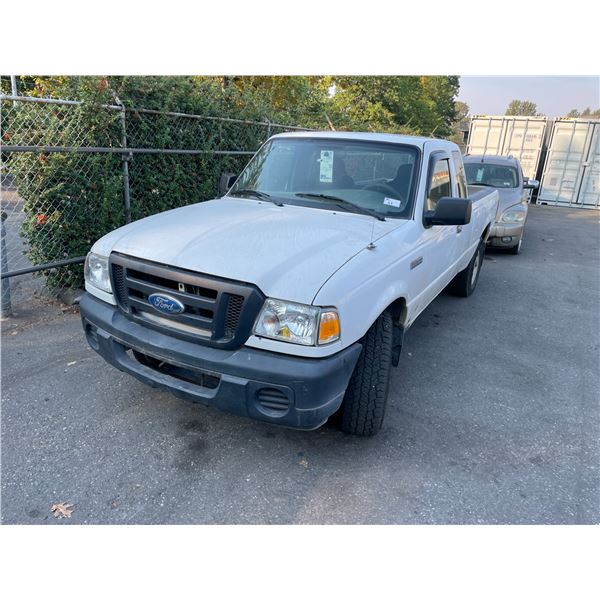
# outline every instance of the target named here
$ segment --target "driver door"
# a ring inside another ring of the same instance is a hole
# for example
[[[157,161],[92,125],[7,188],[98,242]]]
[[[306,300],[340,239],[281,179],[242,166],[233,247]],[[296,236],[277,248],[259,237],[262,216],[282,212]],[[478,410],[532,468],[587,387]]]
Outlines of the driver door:
[[[423,262],[420,275],[423,287],[423,303],[419,303],[422,308],[429,304],[446,286],[452,279],[454,275],[454,268],[458,242],[457,237],[457,226],[451,226],[433,225],[435,226],[424,227],[422,234],[422,246]],[[431,156],[428,179],[428,187],[424,205],[424,211],[433,210],[441,197],[453,196],[453,175],[451,169],[451,158],[446,152],[436,152]]]

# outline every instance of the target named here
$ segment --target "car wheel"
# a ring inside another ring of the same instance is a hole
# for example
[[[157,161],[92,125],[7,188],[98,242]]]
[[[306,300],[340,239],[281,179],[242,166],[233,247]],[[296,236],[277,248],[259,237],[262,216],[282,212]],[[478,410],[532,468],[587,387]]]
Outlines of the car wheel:
[[[456,295],[463,297],[469,297],[473,292],[477,284],[483,261],[485,246],[483,242],[480,242],[468,266],[462,271],[457,274],[449,286],[450,291]]]
[[[380,430],[383,422],[389,391],[389,382],[392,364],[393,342],[393,326],[392,317],[388,312],[384,312],[371,327],[363,339],[362,343],[363,347],[347,388],[344,399],[338,415],[338,422],[342,431],[359,436],[372,436]]]
[[[514,255],[517,255],[521,253],[522,239],[523,238],[521,238],[516,246],[510,248],[509,252]]]

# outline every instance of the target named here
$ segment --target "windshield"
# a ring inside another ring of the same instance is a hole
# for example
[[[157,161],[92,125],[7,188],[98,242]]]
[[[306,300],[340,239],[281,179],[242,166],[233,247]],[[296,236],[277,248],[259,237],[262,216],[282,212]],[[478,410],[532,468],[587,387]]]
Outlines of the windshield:
[[[411,216],[417,169],[418,153],[416,147],[394,144],[323,138],[275,138],[265,144],[250,162],[229,193],[243,195],[244,191],[253,190],[262,192],[284,203],[323,208],[338,207],[351,212],[369,212],[384,216],[407,218]]]
[[[514,188],[518,187],[518,174],[515,168],[507,166],[496,165],[488,163],[466,163],[465,166],[467,181],[469,185],[486,185],[501,188]]]

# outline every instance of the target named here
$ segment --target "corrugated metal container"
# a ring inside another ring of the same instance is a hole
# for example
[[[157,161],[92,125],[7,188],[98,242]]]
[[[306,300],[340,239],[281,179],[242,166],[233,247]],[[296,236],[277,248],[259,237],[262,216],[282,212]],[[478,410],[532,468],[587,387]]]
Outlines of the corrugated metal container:
[[[559,119],[554,124],[546,159],[537,202],[548,204],[553,204],[586,208],[600,208],[600,122],[591,120],[567,119]]]
[[[490,155],[513,156],[520,161],[525,177],[535,180],[544,148],[548,121],[547,117],[493,116],[472,116],[467,149],[467,153],[474,155]]]

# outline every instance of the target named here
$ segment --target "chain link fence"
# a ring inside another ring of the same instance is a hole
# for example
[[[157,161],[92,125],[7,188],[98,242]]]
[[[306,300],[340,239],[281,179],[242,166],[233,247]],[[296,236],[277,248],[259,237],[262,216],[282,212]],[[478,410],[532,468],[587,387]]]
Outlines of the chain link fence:
[[[239,173],[249,158],[271,134],[306,128],[275,123],[124,107],[115,99],[115,105],[94,105],[73,101],[6,95],[0,95],[1,139],[0,200],[2,215],[2,314],[44,292],[82,286],[83,258],[95,240],[107,232],[128,222],[157,212],[212,198],[217,195],[219,178],[222,172]]]

